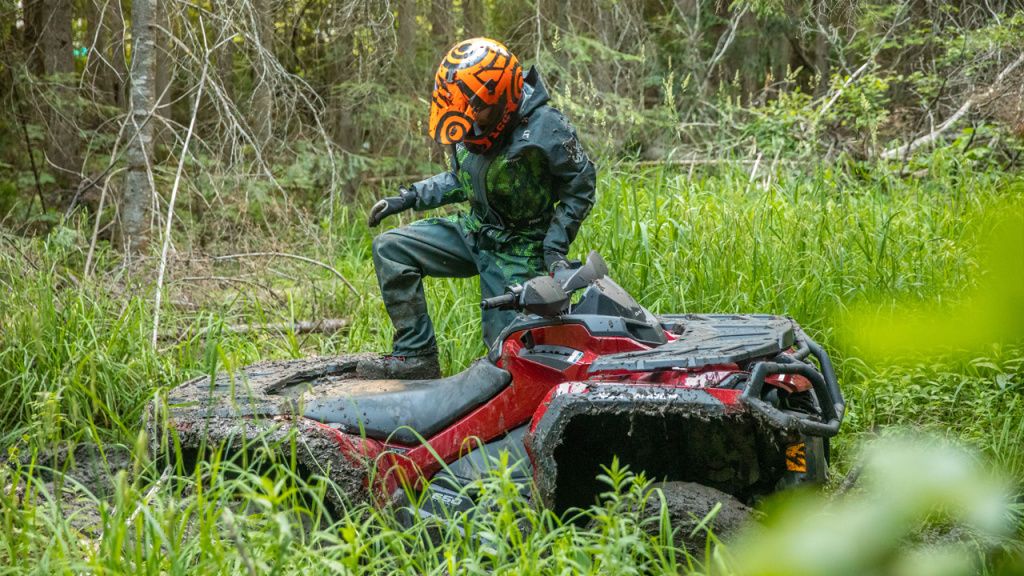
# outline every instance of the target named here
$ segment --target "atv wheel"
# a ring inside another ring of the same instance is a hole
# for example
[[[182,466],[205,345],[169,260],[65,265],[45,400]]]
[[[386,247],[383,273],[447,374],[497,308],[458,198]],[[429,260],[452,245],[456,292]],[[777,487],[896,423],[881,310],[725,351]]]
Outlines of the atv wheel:
[[[663,495],[674,539],[675,545],[685,549],[689,554],[700,560],[704,559],[705,549],[709,529],[718,540],[728,540],[753,518],[753,510],[729,494],[701,484],[677,481],[654,484],[644,514],[645,519],[654,520],[647,524],[648,532],[658,533],[662,500],[654,490],[659,490]],[[720,502],[721,505],[716,514],[696,533],[692,534]]]

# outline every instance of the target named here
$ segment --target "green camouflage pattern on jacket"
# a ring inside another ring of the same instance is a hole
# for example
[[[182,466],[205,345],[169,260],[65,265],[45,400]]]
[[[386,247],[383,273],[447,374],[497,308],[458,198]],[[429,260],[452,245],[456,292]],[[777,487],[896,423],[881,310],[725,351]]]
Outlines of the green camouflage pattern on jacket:
[[[510,158],[505,154],[499,153],[488,168],[486,179],[488,202],[506,227],[514,228],[522,234],[543,238],[555,199],[552,193],[552,179],[546,165],[546,160],[539,150],[531,148],[523,151],[518,157]],[[471,176],[463,170],[458,177],[464,190],[472,190]],[[469,152],[463,148],[460,152],[462,163],[468,157]]]

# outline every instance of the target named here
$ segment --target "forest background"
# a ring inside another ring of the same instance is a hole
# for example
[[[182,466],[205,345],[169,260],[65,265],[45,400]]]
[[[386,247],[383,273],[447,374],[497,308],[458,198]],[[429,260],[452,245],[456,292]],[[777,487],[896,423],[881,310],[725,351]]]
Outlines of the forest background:
[[[766,170],[788,162],[845,166],[883,159],[895,161],[899,176],[914,175],[917,148],[959,141],[962,155],[1007,171],[1019,165],[1021,130],[1020,3],[1009,0],[892,2],[769,0],[743,2],[680,0],[569,2],[472,0],[159,2],[22,0],[5,3],[1,31],[4,72],[0,207],[9,224],[22,226],[76,213],[100,214],[106,239],[120,230],[143,245],[154,236],[168,202],[178,159],[188,162],[180,187],[186,210],[199,198],[212,203],[202,218],[214,220],[251,209],[225,206],[241,198],[315,206],[350,201],[362,185],[396,184],[438,170],[444,155],[425,135],[424,118],[436,63],[455,39],[483,35],[502,39],[528,65],[537,64],[560,106],[580,128],[590,152],[606,165],[622,159],[700,167],[734,157],[751,163],[760,156]],[[109,201],[97,211],[105,189]]]
[[[299,501],[246,474],[213,475],[216,498],[205,498],[187,474],[164,474],[136,448],[147,402],[187,378],[264,359],[386,349],[390,333],[372,271],[364,213],[375,198],[444,168],[444,152],[424,135],[433,71],[456,40],[481,34],[505,42],[528,66],[535,64],[599,168],[598,204],[573,248],[575,258],[594,247],[608,259],[617,280],[654,312],[771,312],[791,315],[833,351],[851,406],[832,464],[836,493],[860,474],[861,447],[906,429],[923,430],[966,450],[967,458],[913,460],[928,450],[893,451],[915,464],[882,478],[904,506],[885,505],[877,518],[894,529],[891,540],[863,540],[875,530],[846,520],[859,513],[853,500],[822,531],[853,572],[914,561],[917,545],[959,558],[965,545],[984,570],[997,572],[1020,556],[1024,483],[1024,350],[1019,343],[1024,321],[1024,5],[1018,0],[392,0],[6,0],[0,3],[0,373],[0,443],[12,463],[87,447],[124,446],[134,464],[81,494],[54,475],[15,466],[2,468],[1,554],[16,571],[308,570],[311,566],[424,573],[439,570],[437,549],[415,542],[384,513],[359,508],[340,520],[345,530],[287,531],[277,515]],[[567,529],[500,490],[495,498],[538,525],[534,538],[496,551],[454,532],[447,534],[448,572],[507,569],[534,557],[539,571],[680,571],[664,540],[648,540],[629,519],[627,498],[604,501],[591,530]],[[473,281],[440,280],[427,286],[446,372],[456,372],[482,353]],[[980,520],[964,510],[983,506],[977,463],[1005,479],[1010,495],[998,521]],[[269,498],[268,513],[235,520],[220,504],[257,493]],[[76,497],[100,513],[86,529],[64,512]],[[766,549],[739,549],[737,565],[708,556],[733,570]],[[167,539],[199,527],[208,539]],[[947,573],[971,573],[977,566],[946,563]],[[777,545],[800,528],[781,523]],[[616,476],[614,490],[630,494],[627,476]],[[847,551],[839,536],[863,547]]]

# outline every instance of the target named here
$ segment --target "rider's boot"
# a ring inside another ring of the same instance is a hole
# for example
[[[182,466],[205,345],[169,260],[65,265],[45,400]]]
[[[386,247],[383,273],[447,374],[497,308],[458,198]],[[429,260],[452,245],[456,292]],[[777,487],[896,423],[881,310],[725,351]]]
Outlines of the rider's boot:
[[[422,379],[435,379],[441,376],[437,353],[433,352],[428,354],[414,356],[382,355],[361,360],[358,362],[356,370],[358,377],[366,379],[401,379],[405,380]]]

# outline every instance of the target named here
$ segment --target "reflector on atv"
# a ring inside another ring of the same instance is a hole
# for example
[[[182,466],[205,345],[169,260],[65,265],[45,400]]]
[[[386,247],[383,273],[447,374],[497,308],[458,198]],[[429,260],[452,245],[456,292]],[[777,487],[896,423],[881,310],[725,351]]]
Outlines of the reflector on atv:
[[[472,504],[465,490],[498,451],[506,449],[520,457],[518,472],[525,491],[533,478],[540,501],[559,511],[593,502],[600,488],[593,479],[613,457],[667,486],[707,486],[711,492],[748,504],[779,489],[825,480],[828,438],[837,433],[846,407],[827,354],[789,318],[769,315],[652,315],[609,277],[606,263],[593,251],[582,266],[533,279],[481,304],[521,311],[495,342],[488,355],[460,374],[437,380],[403,381],[362,380],[355,377],[356,356],[258,363],[232,376],[203,377],[180,385],[169,393],[169,431],[177,435],[185,454],[196,454],[211,443],[223,443],[230,449],[243,449],[244,441],[263,434],[277,439],[294,430],[298,444],[298,463],[308,471],[329,476],[346,492],[341,499],[404,502],[406,487],[432,490],[431,505],[464,508]],[[370,462],[376,465],[375,474],[366,474]],[[435,507],[419,514],[440,513]]]

